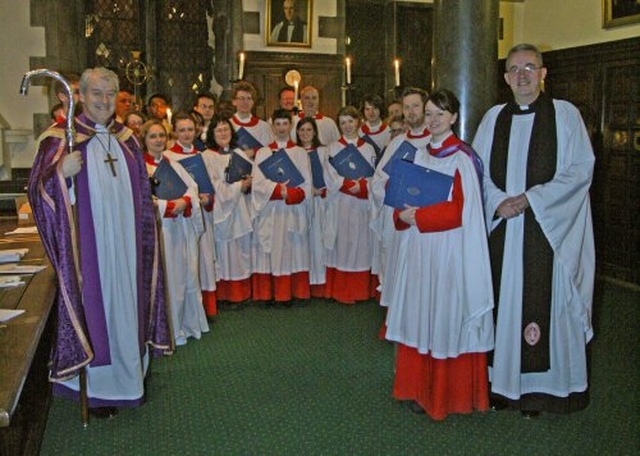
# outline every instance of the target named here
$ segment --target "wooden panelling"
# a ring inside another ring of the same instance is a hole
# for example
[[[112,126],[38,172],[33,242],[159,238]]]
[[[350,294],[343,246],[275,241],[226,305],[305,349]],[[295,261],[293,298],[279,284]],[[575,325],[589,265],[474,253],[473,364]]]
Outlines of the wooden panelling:
[[[640,189],[638,183],[640,179],[640,45],[639,38],[544,53],[544,57],[548,72],[545,90],[555,98],[567,99],[580,109],[592,142],[596,158],[593,183],[591,191],[598,268],[600,273],[640,285]]]
[[[289,53],[249,52],[246,58],[246,73],[245,80],[254,84],[259,94],[259,100],[256,106],[256,116],[267,119],[278,105],[278,91],[287,85],[285,81],[285,74],[290,70],[294,69],[301,73],[302,78],[300,88],[311,85],[318,89],[320,96],[320,111],[326,115],[334,118],[341,106],[341,91],[343,72],[343,63],[340,56],[320,54]]]

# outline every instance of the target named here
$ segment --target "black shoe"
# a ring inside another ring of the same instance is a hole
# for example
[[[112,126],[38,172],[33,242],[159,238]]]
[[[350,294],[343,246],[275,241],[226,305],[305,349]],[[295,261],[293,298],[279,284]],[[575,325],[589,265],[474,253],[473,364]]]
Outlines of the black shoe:
[[[418,414],[425,414],[425,410],[415,401],[408,401],[407,406],[411,412]]]
[[[291,308],[293,304],[292,301],[283,301],[282,304],[285,308]]]
[[[538,411],[526,410],[522,410],[521,413],[524,419],[532,419],[537,418],[540,414],[540,412]]]
[[[115,407],[97,407],[93,408],[89,408],[89,413],[93,416],[98,419],[110,419],[114,417],[118,414],[118,409]]]
[[[508,405],[507,401],[506,400],[493,397],[490,397],[490,409],[493,411],[499,411],[507,409]]]

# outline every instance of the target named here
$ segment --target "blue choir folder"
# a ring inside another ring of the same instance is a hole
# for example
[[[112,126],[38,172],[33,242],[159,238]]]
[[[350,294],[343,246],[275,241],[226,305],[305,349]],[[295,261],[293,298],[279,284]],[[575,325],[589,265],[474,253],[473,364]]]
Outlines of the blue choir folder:
[[[214,194],[215,192],[202,157],[201,153],[197,153],[178,161],[183,166],[196,182],[198,186],[198,192],[201,193]]]
[[[370,163],[364,158],[355,145],[351,144],[344,148],[333,157],[329,157],[329,161],[341,177],[352,180],[370,177],[374,175],[374,169]]]
[[[393,167],[397,160],[402,160],[407,161],[413,163],[415,160],[415,156],[417,149],[414,145],[407,141],[403,141],[396,150],[383,169],[388,175],[391,175]]]
[[[381,155],[382,150],[379,145],[375,142],[371,136],[364,134],[362,137],[362,139],[373,147],[376,155],[376,159],[379,159]]]
[[[229,164],[226,172],[225,179],[227,183],[231,184],[241,180],[246,176],[251,175],[253,166],[253,163],[246,158],[241,155],[240,153],[233,151],[230,156]]]
[[[280,149],[263,161],[258,165],[266,178],[274,182],[283,183],[289,180],[288,187],[296,187],[300,185],[304,182],[304,178],[284,149]]]
[[[312,150],[308,152],[308,154],[310,160],[312,175],[313,186],[317,189],[321,189],[326,187],[323,172],[323,168],[317,150]]]
[[[238,144],[241,149],[251,149],[256,150],[264,146],[250,133],[250,132],[243,127],[241,127],[236,130],[236,132],[238,139]]]
[[[158,165],[152,177],[152,192],[158,199],[167,200],[173,200],[181,198],[187,192],[187,186],[182,179],[167,160],[163,158]]]
[[[416,207],[424,207],[448,200],[453,184],[453,177],[425,167],[400,159],[394,165],[389,180],[383,203],[397,209],[406,209],[405,205]]]

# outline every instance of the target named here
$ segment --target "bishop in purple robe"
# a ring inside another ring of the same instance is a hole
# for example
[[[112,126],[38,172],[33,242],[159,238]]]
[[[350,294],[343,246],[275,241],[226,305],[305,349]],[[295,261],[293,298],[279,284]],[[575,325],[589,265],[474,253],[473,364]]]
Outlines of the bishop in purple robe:
[[[76,135],[74,151],[69,153],[64,134],[65,123],[54,124],[42,136],[29,179],[28,192],[35,220],[46,251],[58,277],[56,338],[51,357],[50,379],[55,382],[54,393],[77,398],[79,389],[77,376],[82,368],[87,371],[87,390],[90,408],[142,405],[144,398],[144,378],[148,365],[148,347],[156,354],[171,351],[171,337],[164,300],[163,279],[150,186],[142,154],[132,131],[113,120],[118,83],[116,74],[102,67],[84,71],[80,83],[80,100],[86,109],[75,120]]]

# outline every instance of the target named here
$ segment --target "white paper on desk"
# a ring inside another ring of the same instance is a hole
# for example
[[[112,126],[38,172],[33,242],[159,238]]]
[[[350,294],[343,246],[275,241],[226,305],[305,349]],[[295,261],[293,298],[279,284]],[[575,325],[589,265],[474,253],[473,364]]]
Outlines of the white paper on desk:
[[[20,276],[16,275],[7,275],[3,276],[0,276],[0,288],[8,288],[17,286],[24,285],[25,282],[21,280]]]
[[[0,323],[2,323],[6,322],[15,317],[25,312],[25,310],[18,309],[12,310],[14,309],[0,309]]]
[[[20,248],[18,249],[6,249],[0,250],[0,263],[5,263],[18,262],[28,253],[29,249],[27,248]]]
[[[38,233],[37,226],[33,226],[29,227],[19,227],[14,230],[9,232],[5,232],[5,235],[20,234],[34,234]]]
[[[10,264],[0,264],[0,274],[11,274],[15,275],[20,274],[34,274],[46,268],[46,266],[38,265],[23,265],[12,263]]]

